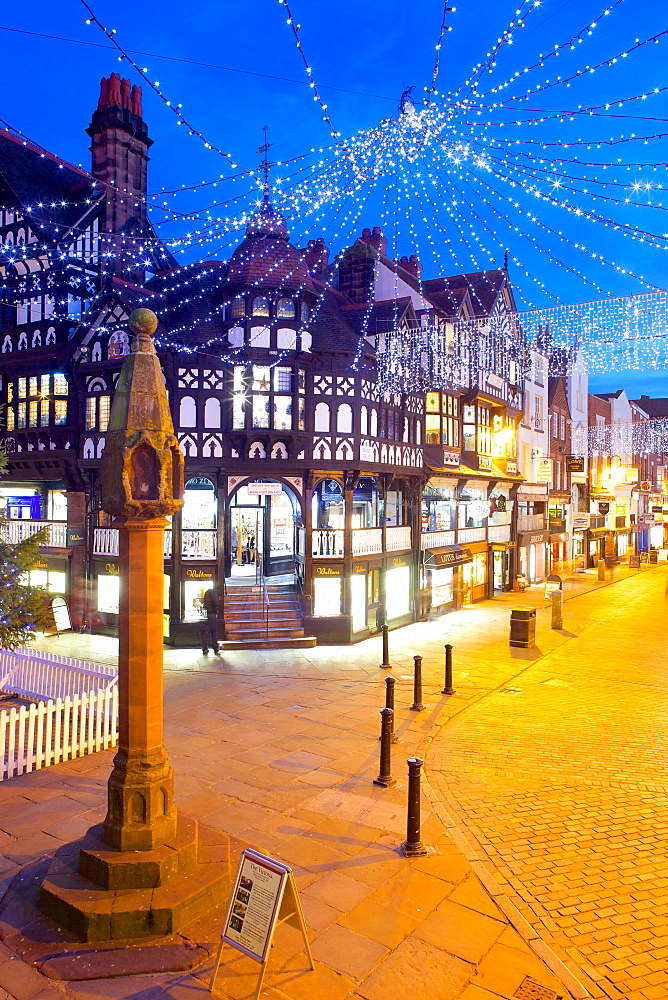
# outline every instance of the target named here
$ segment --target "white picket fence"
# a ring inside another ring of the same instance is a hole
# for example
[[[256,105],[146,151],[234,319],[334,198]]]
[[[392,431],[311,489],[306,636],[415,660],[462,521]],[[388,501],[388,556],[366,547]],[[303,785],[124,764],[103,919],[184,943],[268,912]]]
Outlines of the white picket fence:
[[[0,711],[0,781],[14,776],[117,745],[118,738],[118,693],[116,668],[31,649],[22,648],[15,651],[0,650],[0,691],[35,699],[37,703]]]

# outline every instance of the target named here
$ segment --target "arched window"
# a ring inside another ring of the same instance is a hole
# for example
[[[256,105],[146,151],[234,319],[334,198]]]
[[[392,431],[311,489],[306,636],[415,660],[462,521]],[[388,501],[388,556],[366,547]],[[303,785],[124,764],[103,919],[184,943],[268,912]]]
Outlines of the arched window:
[[[326,402],[321,402],[316,405],[315,412],[314,430],[317,432],[321,432],[328,433],[330,429],[330,413],[329,406]]]
[[[301,322],[304,326],[309,322],[310,314],[308,305],[304,301],[301,304],[300,316]]]
[[[377,411],[374,407],[371,412],[370,431],[370,437],[378,437],[378,416]]]
[[[33,333],[31,345],[33,347],[41,347],[42,343],[42,336],[40,330],[35,330]]]
[[[221,425],[221,408],[219,400],[215,397],[206,398],[204,414],[204,426],[207,428],[219,428]]]
[[[352,433],[352,409],[349,403],[343,403],[339,405],[337,412],[337,432],[342,433]]]
[[[52,344],[56,344],[56,335],[54,327],[49,327],[47,331],[46,341],[46,345]]]
[[[229,303],[227,307],[227,313],[228,317],[236,318],[245,316],[245,300],[243,296],[238,296]]]
[[[360,412],[360,433],[363,437],[368,435],[368,411],[366,406],[362,405]]]
[[[415,427],[415,443],[419,446],[422,442],[422,426],[420,418],[417,417]]]
[[[404,417],[403,438],[404,443],[409,441],[409,422],[408,417]]]
[[[14,236],[12,232],[8,232],[5,237],[4,241],[6,246],[13,246],[14,244]]]
[[[190,396],[183,396],[180,402],[179,415],[180,427],[195,427],[197,423],[196,403],[194,398]]]
[[[269,298],[263,295],[255,297],[253,301],[252,312],[252,316],[269,317]]]
[[[295,315],[295,304],[293,300],[288,298],[281,298],[278,302],[276,315],[280,318],[290,319],[294,319]]]
[[[17,235],[17,246],[25,246],[25,232],[23,229],[19,229]]]

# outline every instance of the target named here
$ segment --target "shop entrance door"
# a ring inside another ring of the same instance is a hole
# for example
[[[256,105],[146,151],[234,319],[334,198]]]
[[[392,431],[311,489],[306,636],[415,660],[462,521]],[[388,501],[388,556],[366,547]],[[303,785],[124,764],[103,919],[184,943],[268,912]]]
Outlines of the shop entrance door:
[[[472,602],[472,589],[473,567],[471,561],[463,564],[461,568],[462,580],[462,597],[464,605],[470,605]]]
[[[493,556],[493,586],[495,591],[503,591],[505,582],[504,575],[504,553],[501,551],[494,551]]]
[[[231,577],[257,578],[262,574],[262,555],[264,551],[264,530],[265,508],[256,506],[252,507],[239,506],[230,508],[231,522],[231,539],[230,543],[231,563]]]

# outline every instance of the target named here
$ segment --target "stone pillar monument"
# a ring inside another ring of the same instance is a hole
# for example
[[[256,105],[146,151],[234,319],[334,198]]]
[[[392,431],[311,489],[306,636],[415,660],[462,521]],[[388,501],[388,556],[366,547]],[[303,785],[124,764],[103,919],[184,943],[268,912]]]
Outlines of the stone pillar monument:
[[[85,941],[115,941],[175,934],[218,904],[224,896],[229,878],[229,837],[214,831],[199,832],[197,822],[177,814],[173,793],[174,777],[163,742],[163,541],[167,515],[173,515],[183,506],[184,460],[174,433],[162,370],[151,338],[159,321],[149,309],[134,310],[128,323],[135,336],[130,354],[125,358],[112,404],[102,468],[102,507],[114,516],[120,535],[119,686],[119,743],[108,785],[108,810],[102,827],[93,827],[78,846],[78,871],[57,859],[40,886],[40,911]]]
[[[108,785],[108,810],[104,825],[104,843],[120,851],[144,851],[163,846],[175,837],[178,819],[173,799],[173,775],[163,743],[163,541],[167,515],[173,515],[183,506],[184,460],[174,433],[162,371],[151,337],[157,326],[157,317],[148,309],[134,311],[129,324],[136,337],[119,377],[111,411],[102,466],[102,508],[115,517],[114,525],[119,529],[119,568],[121,580],[119,619],[119,746]]]

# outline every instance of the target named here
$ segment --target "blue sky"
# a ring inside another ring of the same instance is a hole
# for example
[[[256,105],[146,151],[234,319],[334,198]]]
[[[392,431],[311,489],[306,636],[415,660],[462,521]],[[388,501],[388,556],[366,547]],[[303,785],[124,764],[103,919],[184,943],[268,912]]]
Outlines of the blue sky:
[[[581,159],[662,164],[628,170],[602,166],[572,169],[579,180],[570,202],[615,223],[657,234],[668,232],[668,221],[662,209],[589,200],[582,187],[611,196],[656,203],[664,197],[660,191],[632,192],[633,182],[668,188],[666,138],[619,144],[619,135],[647,136],[668,131],[668,102],[662,93],[616,108],[613,102],[666,85],[666,39],[624,56],[635,43],[668,28],[666,0],[625,0],[602,18],[605,0],[545,0],[501,51],[490,84],[514,74],[596,19],[594,32],[526,78],[531,82],[567,75],[618,54],[617,62],[577,81],[535,94],[526,106],[542,110],[530,113],[516,103],[502,112],[469,117],[461,135],[476,141],[486,134],[480,120],[508,121],[608,102],[613,106],[594,115],[493,130],[495,135],[520,139],[520,147],[535,155],[538,142],[615,141],[589,151],[574,146]],[[265,125],[269,126],[272,159],[286,159],[332,142],[311,91],[282,5],[277,0],[203,1],[196,6],[170,1],[140,5],[123,0],[96,0],[91,7],[126,48],[152,54],[135,55],[174,104],[181,103],[190,121],[247,169],[256,165]],[[380,223],[385,204],[385,227],[397,227],[396,252],[419,252],[430,277],[446,242],[463,269],[500,265],[504,246],[537,280],[529,279],[511,259],[511,276],[528,304],[548,304],[540,286],[567,302],[640,291],[647,287],[534,227],[526,213],[534,212],[554,231],[662,287],[667,287],[666,251],[627,237],[609,226],[576,217],[544,201],[533,205],[525,190],[515,219],[510,201],[497,201],[488,210],[482,198],[485,177],[466,165],[464,179],[444,172],[433,185],[434,215],[416,200],[406,212],[389,211],[378,187],[360,217],[337,229],[339,241],[353,237],[359,228]],[[368,0],[364,5],[350,0],[290,0],[305,51],[336,127],[344,137],[370,128],[395,113],[402,90],[413,85],[416,99],[430,82],[443,6],[440,0]],[[0,36],[11,65],[22,69],[6,78],[0,117],[64,158],[89,166],[88,139],[84,132],[96,103],[100,77],[116,70],[141,83],[128,63],[120,63],[98,27],[85,24],[87,14],[81,2],[36,0],[28,7],[5,7]],[[144,86],[144,115],[152,135],[150,190],[173,189],[230,172],[226,163],[177,125],[173,114]],[[441,54],[439,92],[457,88],[511,20],[518,0],[455,0]],[[667,378],[654,372],[649,380],[618,373],[597,377],[594,387],[602,391],[626,385],[632,393],[668,394]],[[212,189],[169,202],[188,212],[211,202]],[[243,190],[244,180],[220,183],[216,199]],[[538,184],[544,191],[553,147],[548,147]],[[319,234],[293,218],[301,239]],[[452,186],[467,193],[468,205],[458,204]],[[396,182],[389,171],[381,182],[391,191]],[[443,270],[454,273],[453,256],[443,262]],[[505,232],[502,215],[517,227]],[[619,182],[615,188],[602,186],[612,176]],[[449,198],[449,215],[438,213]],[[213,249],[192,250],[195,257]]]

